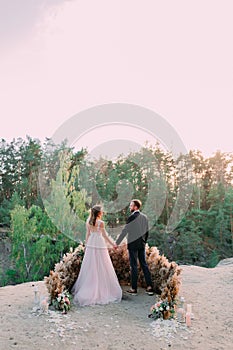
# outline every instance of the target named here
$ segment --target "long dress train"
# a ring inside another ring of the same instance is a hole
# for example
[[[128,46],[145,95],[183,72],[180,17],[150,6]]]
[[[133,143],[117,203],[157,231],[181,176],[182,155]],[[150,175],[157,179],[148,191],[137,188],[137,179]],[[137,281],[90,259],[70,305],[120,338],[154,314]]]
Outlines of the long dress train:
[[[107,245],[99,227],[100,221],[99,219],[96,230],[91,232],[87,243],[84,256],[78,278],[77,279],[72,289],[72,293],[74,297],[74,303],[82,306],[98,304],[106,304],[112,302],[120,302],[122,297],[122,290],[119,283],[109,255]]]

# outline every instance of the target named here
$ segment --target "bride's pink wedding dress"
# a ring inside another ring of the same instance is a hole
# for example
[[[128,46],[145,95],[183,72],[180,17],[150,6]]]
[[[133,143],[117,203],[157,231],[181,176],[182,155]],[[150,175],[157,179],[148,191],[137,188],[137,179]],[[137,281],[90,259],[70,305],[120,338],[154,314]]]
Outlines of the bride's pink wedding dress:
[[[74,297],[74,302],[81,306],[100,304],[106,304],[112,302],[120,302],[122,297],[122,290],[119,283],[109,255],[107,246],[104,237],[103,237],[99,226],[101,221],[98,219],[95,231],[90,231],[90,235],[86,244],[85,252],[78,278],[77,279],[72,289],[72,293]]]

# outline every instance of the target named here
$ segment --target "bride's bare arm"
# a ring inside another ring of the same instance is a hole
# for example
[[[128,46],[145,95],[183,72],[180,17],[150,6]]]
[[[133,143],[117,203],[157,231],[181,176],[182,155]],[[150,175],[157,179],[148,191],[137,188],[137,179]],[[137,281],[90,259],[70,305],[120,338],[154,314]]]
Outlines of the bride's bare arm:
[[[116,243],[109,237],[107,231],[106,233],[104,222],[101,222],[100,227],[102,234],[105,239],[111,246],[115,247],[116,245]]]
[[[88,223],[86,223],[86,244],[88,240],[88,239],[90,235],[90,228]]]

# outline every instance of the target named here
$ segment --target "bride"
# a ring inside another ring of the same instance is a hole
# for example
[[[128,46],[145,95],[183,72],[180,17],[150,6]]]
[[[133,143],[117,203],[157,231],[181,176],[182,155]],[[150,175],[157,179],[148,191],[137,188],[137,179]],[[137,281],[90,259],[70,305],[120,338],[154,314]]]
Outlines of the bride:
[[[109,255],[106,243],[108,243],[112,246],[116,246],[114,242],[110,239],[105,229],[104,223],[101,219],[103,214],[102,207],[96,204],[91,210],[91,213],[86,223],[86,245],[85,252],[78,278],[72,288],[72,293],[74,297],[74,302],[81,306],[99,304],[106,304],[110,302],[120,302],[122,297],[122,290],[119,283]]]

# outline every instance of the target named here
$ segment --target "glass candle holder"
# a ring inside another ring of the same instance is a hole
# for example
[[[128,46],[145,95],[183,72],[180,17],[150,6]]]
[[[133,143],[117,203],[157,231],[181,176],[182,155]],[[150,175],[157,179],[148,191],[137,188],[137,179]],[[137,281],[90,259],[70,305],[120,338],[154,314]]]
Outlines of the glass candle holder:
[[[187,312],[191,314],[192,312],[192,304],[187,304]]]

